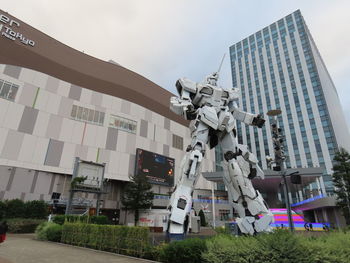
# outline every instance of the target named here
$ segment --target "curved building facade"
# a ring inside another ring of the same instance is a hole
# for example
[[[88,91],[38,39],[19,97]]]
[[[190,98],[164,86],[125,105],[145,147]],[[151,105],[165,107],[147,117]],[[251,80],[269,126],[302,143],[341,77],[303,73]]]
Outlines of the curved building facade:
[[[23,200],[32,200],[37,199],[50,200],[53,192],[61,194],[62,198],[67,198],[75,157],[79,157],[83,160],[106,164],[105,178],[109,179],[107,187],[108,194],[103,196],[102,208],[121,209],[120,198],[124,185],[135,172],[136,149],[140,148],[175,160],[175,181],[180,171],[179,166],[187,145],[191,142],[187,122],[169,110],[169,100],[172,94],[145,78],[116,64],[99,60],[69,47],[33,28],[14,17],[0,10],[0,170],[0,200],[19,198]],[[212,171],[215,164],[214,152],[207,150],[202,171]],[[171,190],[171,186],[154,185],[153,189],[156,194],[168,194]],[[201,178],[197,184],[197,188],[210,190],[210,183]],[[82,199],[94,200],[94,194],[83,193],[78,196]]]

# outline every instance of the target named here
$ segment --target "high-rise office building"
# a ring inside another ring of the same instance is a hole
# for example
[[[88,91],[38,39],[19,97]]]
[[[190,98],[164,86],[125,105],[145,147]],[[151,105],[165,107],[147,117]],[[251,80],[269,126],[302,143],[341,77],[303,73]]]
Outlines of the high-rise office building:
[[[347,126],[336,89],[299,9],[293,13],[262,29],[230,47],[230,52],[233,86],[239,88],[241,93],[240,106],[245,111],[264,114],[267,119],[266,113],[272,109],[282,109],[282,114],[278,116],[278,123],[285,133],[284,151],[287,156],[286,164],[287,168],[325,167],[323,175],[317,183],[324,192],[331,192],[333,188],[329,176],[332,172],[332,161],[336,151],[340,146],[350,151],[350,138]],[[263,168],[267,170],[266,155],[273,155],[273,147],[270,135],[270,122],[268,121],[262,130],[239,123],[237,125],[240,142],[248,145],[259,159]]]

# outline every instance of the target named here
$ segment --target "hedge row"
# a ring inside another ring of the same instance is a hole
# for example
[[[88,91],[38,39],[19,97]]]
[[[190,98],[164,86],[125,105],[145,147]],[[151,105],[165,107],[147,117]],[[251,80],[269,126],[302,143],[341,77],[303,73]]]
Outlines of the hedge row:
[[[146,253],[150,245],[149,240],[149,229],[145,227],[132,227],[116,225],[117,226],[109,225],[101,225],[78,223],[71,223],[67,222],[63,225],[61,242],[74,245],[112,252],[134,256],[141,257]]]
[[[98,216],[90,216],[68,215],[55,215],[52,221],[57,224],[63,225],[66,221],[72,223],[77,222],[91,224],[105,225],[110,223],[109,222],[107,216],[102,215]]]
[[[305,263],[342,263],[349,262],[350,254],[350,233],[337,232],[326,234],[320,237],[307,237],[300,235],[291,233],[286,230],[280,230],[270,234],[261,234],[255,237],[236,237],[228,235],[218,235],[206,241],[207,249],[202,255],[203,262],[220,263],[229,262],[280,263],[288,263],[292,262]]]
[[[37,200],[30,201],[24,202],[22,200],[18,199],[12,199],[14,200],[10,200],[0,201],[0,220],[12,218],[28,218],[43,219],[47,217],[48,213],[48,207],[45,201]]]
[[[183,262],[190,263],[206,262],[211,263],[246,263],[250,262],[259,263],[267,262],[272,263],[342,263],[349,262],[350,254],[350,232],[330,232],[318,237],[306,237],[302,235],[293,234],[286,230],[278,230],[273,233],[254,236],[243,236],[237,237],[225,234],[221,234],[205,239],[191,238],[157,246],[152,246],[149,242],[149,230],[144,227],[135,227],[87,224],[66,222],[63,226],[47,222],[38,227],[37,236],[40,239],[55,241],[60,241],[69,244],[113,252],[155,260],[167,263]]]
[[[204,260],[202,256],[207,250],[206,240],[197,238],[189,238],[182,241],[177,241],[167,244],[161,245],[158,249],[154,248],[158,253],[153,255],[153,257],[148,259],[158,260],[162,262],[169,263],[175,262],[190,263],[200,263]]]
[[[33,219],[19,218],[15,218],[13,219],[9,219],[7,220],[8,228],[9,226],[8,232],[13,233],[34,233],[37,226],[43,222],[45,221],[41,219]]]
[[[46,240],[55,242],[59,242],[61,241],[62,231],[63,226],[52,222],[43,222],[43,223],[39,225],[36,229],[35,233],[38,240]]]

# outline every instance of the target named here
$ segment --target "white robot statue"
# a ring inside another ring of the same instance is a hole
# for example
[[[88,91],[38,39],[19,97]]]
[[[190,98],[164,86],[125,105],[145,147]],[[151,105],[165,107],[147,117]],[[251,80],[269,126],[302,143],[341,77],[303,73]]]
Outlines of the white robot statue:
[[[212,149],[219,143],[222,147],[224,159],[223,163],[224,173],[223,179],[233,206],[239,217],[236,221],[242,233],[251,234],[271,230],[270,225],[273,221],[273,216],[266,206],[261,194],[253,188],[251,181],[256,176],[263,178],[264,174],[258,165],[258,160],[248,149],[248,147],[237,143],[235,124],[236,120],[252,126],[262,127],[265,121],[261,116],[244,112],[237,107],[239,93],[238,89],[225,90],[217,85],[218,77],[218,72],[208,75],[203,83],[197,83],[185,78],[179,79],[175,84],[180,97],[171,97],[170,107],[173,112],[191,121],[189,126],[192,140],[181,163],[180,177],[177,181],[168,208],[170,212],[168,227],[169,235],[185,234],[186,218],[192,206],[192,195],[195,184],[201,170],[200,168],[205,154],[205,149],[207,142]]]

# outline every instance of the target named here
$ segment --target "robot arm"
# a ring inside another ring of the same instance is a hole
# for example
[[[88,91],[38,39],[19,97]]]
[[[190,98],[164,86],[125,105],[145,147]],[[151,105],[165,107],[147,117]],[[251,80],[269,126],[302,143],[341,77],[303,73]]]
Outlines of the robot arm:
[[[257,128],[262,128],[265,122],[265,121],[260,114],[254,114],[248,113],[243,111],[238,108],[235,102],[231,104],[230,111],[231,111],[234,118],[248,125],[255,126],[259,127]]]
[[[179,115],[184,117],[185,119],[190,120],[195,119],[196,115],[195,113],[196,111],[191,99],[196,93],[197,92],[196,83],[189,80],[185,78],[180,78],[176,83],[176,87],[180,97],[171,97],[170,104],[170,109],[175,113]]]

